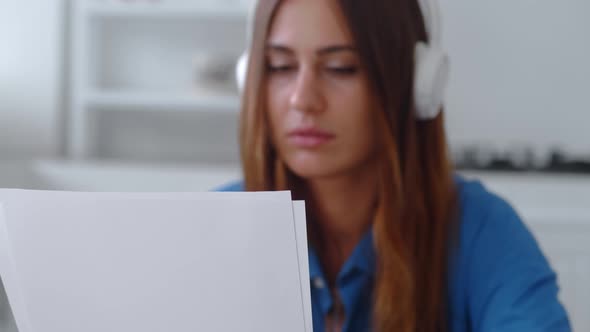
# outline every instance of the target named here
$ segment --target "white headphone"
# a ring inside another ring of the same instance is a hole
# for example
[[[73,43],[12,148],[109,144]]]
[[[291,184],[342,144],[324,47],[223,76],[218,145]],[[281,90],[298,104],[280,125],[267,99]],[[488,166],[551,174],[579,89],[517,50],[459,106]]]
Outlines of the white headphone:
[[[440,9],[437,0],[417,0],[420,6],[424,20],[429,42],[418,42],[415,47],[414,98],[417,119],[425,121],[434,119],[438,116],[442,109],[444,98],[450,75],[450,64],[449,57],[442,47],[442,29]],[[238,61],[236,68],[236,77],[238,86],[241,92],[243,91],[245,84],[248,66],[248,52],[245,52]]]

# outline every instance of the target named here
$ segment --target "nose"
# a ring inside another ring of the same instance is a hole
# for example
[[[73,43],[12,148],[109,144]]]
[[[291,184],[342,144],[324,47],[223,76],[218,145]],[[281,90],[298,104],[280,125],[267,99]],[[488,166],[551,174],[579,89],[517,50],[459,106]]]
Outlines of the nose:
[[[311,68],[306,68],[302,67],[297,73],[290,95],[289,103],[292,110],[304,112],[320,112],[324,106],[324,102],[318,77]]]

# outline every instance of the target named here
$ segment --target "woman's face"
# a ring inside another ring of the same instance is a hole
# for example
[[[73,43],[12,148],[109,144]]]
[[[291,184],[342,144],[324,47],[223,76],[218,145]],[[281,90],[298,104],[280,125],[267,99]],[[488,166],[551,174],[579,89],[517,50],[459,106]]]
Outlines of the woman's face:
[[[303,178],[308,179],[350,174],[370,165],[375,153],[376,140],[374,126],[373,98],[350,32],[346,22],[335,0],[284,0],[278,9],[272,24],[266,46],[267,82],[267,106],[271,128],[273,145],[277,149],[279,156],[294,173]]]

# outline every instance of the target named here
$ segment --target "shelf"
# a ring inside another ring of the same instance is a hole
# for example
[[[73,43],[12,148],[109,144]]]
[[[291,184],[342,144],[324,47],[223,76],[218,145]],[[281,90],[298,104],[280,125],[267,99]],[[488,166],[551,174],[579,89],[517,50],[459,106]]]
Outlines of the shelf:
[[[99,111],[173,111],[200,112],[209,112],[238,113],[240,101],[238,96],[231,95],[198,93],[192,94],[156,94],[143,92],[139,93],[129,92],[93,92],[86,96],[85,100],[86,106]]]
[[[249,6],[242,1],[228,2],[210,1],[209,3],[200,1],[189,1],[182,3],[150,2],[131,3],[117,2],[98,2],[87,3],[85,10],[90,17],[109,18],[211,18],[247,19]]]
[[[223,81],[218,72],[201,71],[195,57],[201,54],[212,54],[219,57],[240,54],[245,47],[245,28],[254,0],[71,0],[71,28],[70,67],[72,79],[69,101],[70,122],[68,140],[68,155],[78,160],[98,158],[142,161],[162,158],[178,161],[231,160],[228,156],[236,154],[237,124],[240,107],[240,98],[233,80],[233,61],[229,64],[232,76]],[[217,61],[209,65],[221,70],[227,65]],[[145,148],[137,148],[146,141],[154,141]],[[225,151],[219,146],[230,146],[232,151]]]

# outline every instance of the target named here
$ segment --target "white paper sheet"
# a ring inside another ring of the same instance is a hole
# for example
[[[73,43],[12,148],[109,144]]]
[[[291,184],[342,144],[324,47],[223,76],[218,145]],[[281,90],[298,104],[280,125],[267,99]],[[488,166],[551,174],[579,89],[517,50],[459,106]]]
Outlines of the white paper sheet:
[[[294,210],[289,193],[111,194],[36,192],[1,190],[0,199],[7,204],[5,234],[9,234],[15,272],[4,285],[14,293],[13,311],[22,332],[40,332],[36,328],[43,327],[43,332],[96,331],[301,331],[306,329],[311,306],[302,296],[302,289],[309,286],[308,269],[303,280],[300,265],[307,269],[306,240],[296,245],[295,227],[300,234],[301,223],[293,223],[298,207]],[[11,263],[3,259],[2,270],[8,269]]]

